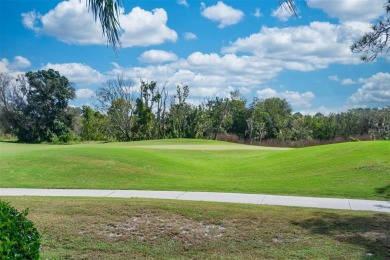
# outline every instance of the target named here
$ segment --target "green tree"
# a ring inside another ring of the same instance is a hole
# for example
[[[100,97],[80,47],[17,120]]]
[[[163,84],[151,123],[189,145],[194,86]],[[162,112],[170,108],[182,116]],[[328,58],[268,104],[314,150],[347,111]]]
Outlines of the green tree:
[[[372,137],[374,140],[379,139],[386,140],[390,140],[390,107],[386,107],[388,108],[379,109],[375,110],[375,112],[373,115],[372,122],[372,126],[369,131],[369,133]]]
[[[14,133],[20,141],[27,142],[53,141],[62,136],[68,135],[71,131],[71,122],[67,114],[68,101],[74,99],[75,95],[75,91],[72,85],[66,77],[60,75],[59,72],[50,69],[26,73],[24,77],[19,77],[14,86],[6,85],[2,85],[0,90],[3,94],[0,97],[0,101],[2,109],[2,116],[9,125],[8,129]]]
[[[80,135],[83,140],[102,140],[106,139],[105,132],[104,128],[105,116],[99,112],[92,109],[91,107],[87,106],[83,106],[82,109],[82,122],[81,131]]]
[[[292,140],[296,141],[300,141],[308,140],[312,139],[312,132],[308,123],[307,120],[308,117],[306,117],[299,113],[295,113],[292,118],[291,132],[291,136]]]
[[[178,138],[189,137],[186,130],[188,119],[190,115],[191,107],[186,101],[188,97],[189,93],[189,87],[186,85],[182,87],[178,85],[176,89],[176,93],[173,97],[172,101],[171,101],[169,118],[171,137]]]
[[[288,129],[292,110],[290,104],[284,99],[282,99],[275,97],[269,98],[257,103],[255,107],[262,115],[263,120],[266,124],[267,138],[277,138],[282,141],[286,140],[289,134]]]
[[[136,100],[135,114],[137,118],[136,130],[138,139],[153,139],[157,136],[158,130],[158,124],[155,117],[153,110],[156,103],[160,104],[159,102],[162,97],[158,90],[156,81],[147,82],[141,81],[140,92],[140,96]]]
[[[232,122],[231,126],[227,128],[227,132],[233,134],[235,134],[241,138],[244,138],[247,126],[247,122],[246,121],[249,116],[249,110],[246,106],[246,99],[242,97],[239,91],[237,90],[236,90],[230,93],[230,106],[231,112]]]
[[[212,132],[209,134],[212,134],[212,138],[216,141],[218,134],[226,133],[227,129],[231,128],[232,124],[232,117],[230,101],[228,98],[213,97],[207,100],[206,107],[208,113],[212,123]]]
[[[96,92],[95,99],[95,108],[104,115],[107,115],[105,129],[108,135],[115,138],[120,141],[129,141],[135,139],[134,130],[136,122],[135,110],[137,106],[132,83],[125,80],[122,76],[118,76],[116,80],[110,80],[102,84]]]

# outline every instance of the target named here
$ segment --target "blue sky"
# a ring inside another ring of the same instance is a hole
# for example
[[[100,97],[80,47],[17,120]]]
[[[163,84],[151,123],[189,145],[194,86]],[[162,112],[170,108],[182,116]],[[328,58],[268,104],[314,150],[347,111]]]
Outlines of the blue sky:
[[[222,97],[228,96],[230,91],[238,89],[250,103],[253,97],[263,98],[274,97],[285,98],[295,110],[306,114],[338,112],[355,107],[382,107],[390,105],[390,54],[384,54],[372,63],[361,63],[359,54],[352,54],[348,47],[366,32],[377,19],[385,14],[383,6],[387,0],[309,0],[307,5],[299,4],[301,18],[291,17],[273,0],[198,1],[184,0],[124,0],[124,8],[119,16],[123,32],[121,40],[123,45],[117,56],[102,36],[100,27],[87,11],[83,0],[55,1],[27,0],[0,0],[0,72],[15,75],[25,72],[51,68],[57,70],[75,83],[77,97],[71,104],[77,106],[94,103],[90,98],[102,82],[115,78],[120,74],[132,81],[135,87],[139,85],[140,80],[157,81],[160,85],[167,84],[170,94],[174,94],[176,85],[188,85],[190,89],[190,101],[195,104],[215,95]]]

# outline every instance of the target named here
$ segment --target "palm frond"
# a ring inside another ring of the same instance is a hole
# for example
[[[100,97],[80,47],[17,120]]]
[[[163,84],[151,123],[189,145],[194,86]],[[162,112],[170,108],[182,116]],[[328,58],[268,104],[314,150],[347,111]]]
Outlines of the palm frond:
[[[95,20],[99,20],[101,24],[103,35],[107,38],[108,44],[112,46],[117,54],[117,52],[119,47],[121,47],[120,36],[122,32],[122,29],[119,22],[119,10],[122,5],[122,0],[86,0],[87,8],[91,11],[93,15]]]
[[[284,8],[290,15],[297,17],[299,17],[299,13],[300,11],[296,4],[296,1],[298,0],[277,0],[279,5],[280,6]],[[307,0],[299,0],[302,2],[307,3]]]

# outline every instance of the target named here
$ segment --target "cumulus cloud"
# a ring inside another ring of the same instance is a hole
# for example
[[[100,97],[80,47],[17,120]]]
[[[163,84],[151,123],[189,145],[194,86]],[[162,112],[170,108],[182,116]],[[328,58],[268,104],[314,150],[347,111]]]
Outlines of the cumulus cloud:
[[[4,58],[3,57],[0,61],[0,73],[6,73],[19,74],[24,73],[20,71],[31,66],[31,62],[26,58],[21,56],[15,56],[13,61],[8,61],[8,59]]]
[[[284,22],[288,20],[291,16],[291,15],[282,4],[278,9],[274,10],[271,15],[272,17],[276,17],[277,18],[281,21],[285,21]]]
[[[259,98],[264,99],[274,97],[278,97],[284,99],[285,99],[294,107],[309,107],[311,106],[311,102],[315,97],[315,96],[312,92],[308,91],[309,92],[302,93],[291,91],[277,92],[276,90],[269,88],[267,88],[262,90],[258,90],[256,93]]]
[[[348,102],[353,105],[364,105],[368,106],[375,105],[390,105],[390,73],[384,73],[380,72],[366,79],[362,79],[358,80],[363,84],[354,94],[349,97]]]
[[[14,59],[14,60],[11,65],[12,68],[17,69],[22,69],[27,68],[31,66],[31,62],[26,58],[21,56],[16,56]]]
[[[338,0],[336,4],[334,1],[324,0],[311,0],[307,2],[309,7],[321,9],[327,13],[330,17],[339,19],[341,21],[356,21],[367,22],[371,21],[384,14],[385,10],[383,7],[387,0]]]
[[[304,26],[280,28],[270,28],[263,26],[259,33],[255,33],[245,38],[240,38],[228,46],[222,49],[222,53],[250,53],[260,58],[267,58],[282,63],[277,66],[282,66],[286,69],[306,71],[325,68],[330,64],[334,63],[343,64],[356,64],[361,62],[358,56],[351,53],[349,47],[352,43],[366,32],[370,28],[369,24],[356,22],[337,25],[326,22],[312,22],[308,26]]]
[[[166,64],[152,65],[144,67],[122,67],[117,64],[113,64],[114,66],[110,73],[113,76],[121,74],[134,81],[141,79],[148,80],[155,80],[159,82],[167,82],[167,86],[170,90],[170,93],[174,93],[176,85],[183,84],[191,86],[191,96],[204,97],[207,89],[207,94],[217,94],[222,96],[237,88],[244,93],[249,94],[250,90],[262,84],[264,84],[277,75],[282,70],[277,67],[269,66],[269,61],[263,60],[259,60],[255,57],[247,56],[240,57],[233,54],[223,55],[213,53],[207,54],[197,52],[190,54],[186,59],[180,59]]]
[[[174,61],[178,59],[178,57],[174,53],[161,50],[151,50],[143,52],[139,58],[140,61],[146,63],[161,63],[165,62]]]
[[[82,88],[84,89],[80,89],[76,90],[76,98],[90,98],[94,96],[94,91],[88,88]]]
[[[34,12],[22,13],[22,21],[25,27],[35,31],[37,33],[52,36],[63,42],[70,44],[89,45],[104,45],[108,42],[102,35],[102,31],[99,23],[95,22],[91,12],[88,12],[85,2],[77,0],[62,1],[53,9],[44,15]],[[166,25],[168,18],[167,14],[164,9],[155,9],[150,12],[135,6],[130,13],[124,13],[124,9],[120,9],[119,20],[124,33],[120,36],[123,47],[146,46],[161,44],[167,41],[177,41],[177,33]]]
[[[141,46],[147,46],[161,44],[167,41],[175,42],[178,38],[177,33],[173,30],[167,27],[168,16],[165,10],[160,8],[155,9],[151,12],[142,9],[136,6],[130,13],[126,15],[122,14],[120,17],[121,26],[124,30],[121,40],[124,47]]]
[[[218,1],[217,4],[212,6],[206,7],[204,3],[202,3],[202,13],[201,11],[202,16],[206,17],[206,18],[219,23],[218,27],[221,28],[239,23],[243,18],[244,17],[244,13],[240,10],[239,9],[235,9],[232,7],[225,4],[221,1]]]
[[[86,85],[99,84],[107,79],[103,74],[87,65],[79,63],[69,63],[55,64],[49,63],[41,68],[46,70],[51,69],[58,71],[62,75],[67,77],[70,81],[79,85]]]
[[[185,32],[183,35],[186,40],[195,40],[197,39],[197,35],[191,32]]]

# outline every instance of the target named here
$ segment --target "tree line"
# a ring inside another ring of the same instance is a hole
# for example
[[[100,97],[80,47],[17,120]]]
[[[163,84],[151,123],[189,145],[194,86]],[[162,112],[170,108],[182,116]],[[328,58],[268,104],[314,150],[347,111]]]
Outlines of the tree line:
[[[238,90],[231,92],[229,97],[222,98],[215,96],[206,99],[197,106],[187,102],[190,90],[188,86],[177,86],[174,95],[170,95],[165,85],[160,86],[154,81],[149,82],[141,81],[139,88],[120,77],[101,84],[94,96],[94,106],[70,107],[67,102],[75,98],[75,88],[66,77],[62,76],[56,71],[50,69],[27,73],[15,79],[7,74],[0,74],[0,131],[4,134],[15,135],[21,142],[56,142],[85,141],[128,141],[173,138],[197,138],[218,139],[255,144],[265,144],[299,146],[310,144],[314,141],[327,142],[359,138],[370,139],[390,139],[390,107],[378,109],[370,108],[358,108],[339,113],[308,115],[293,113],[290,105],[286,100],[278,98],[254,99],[249,103]]]

